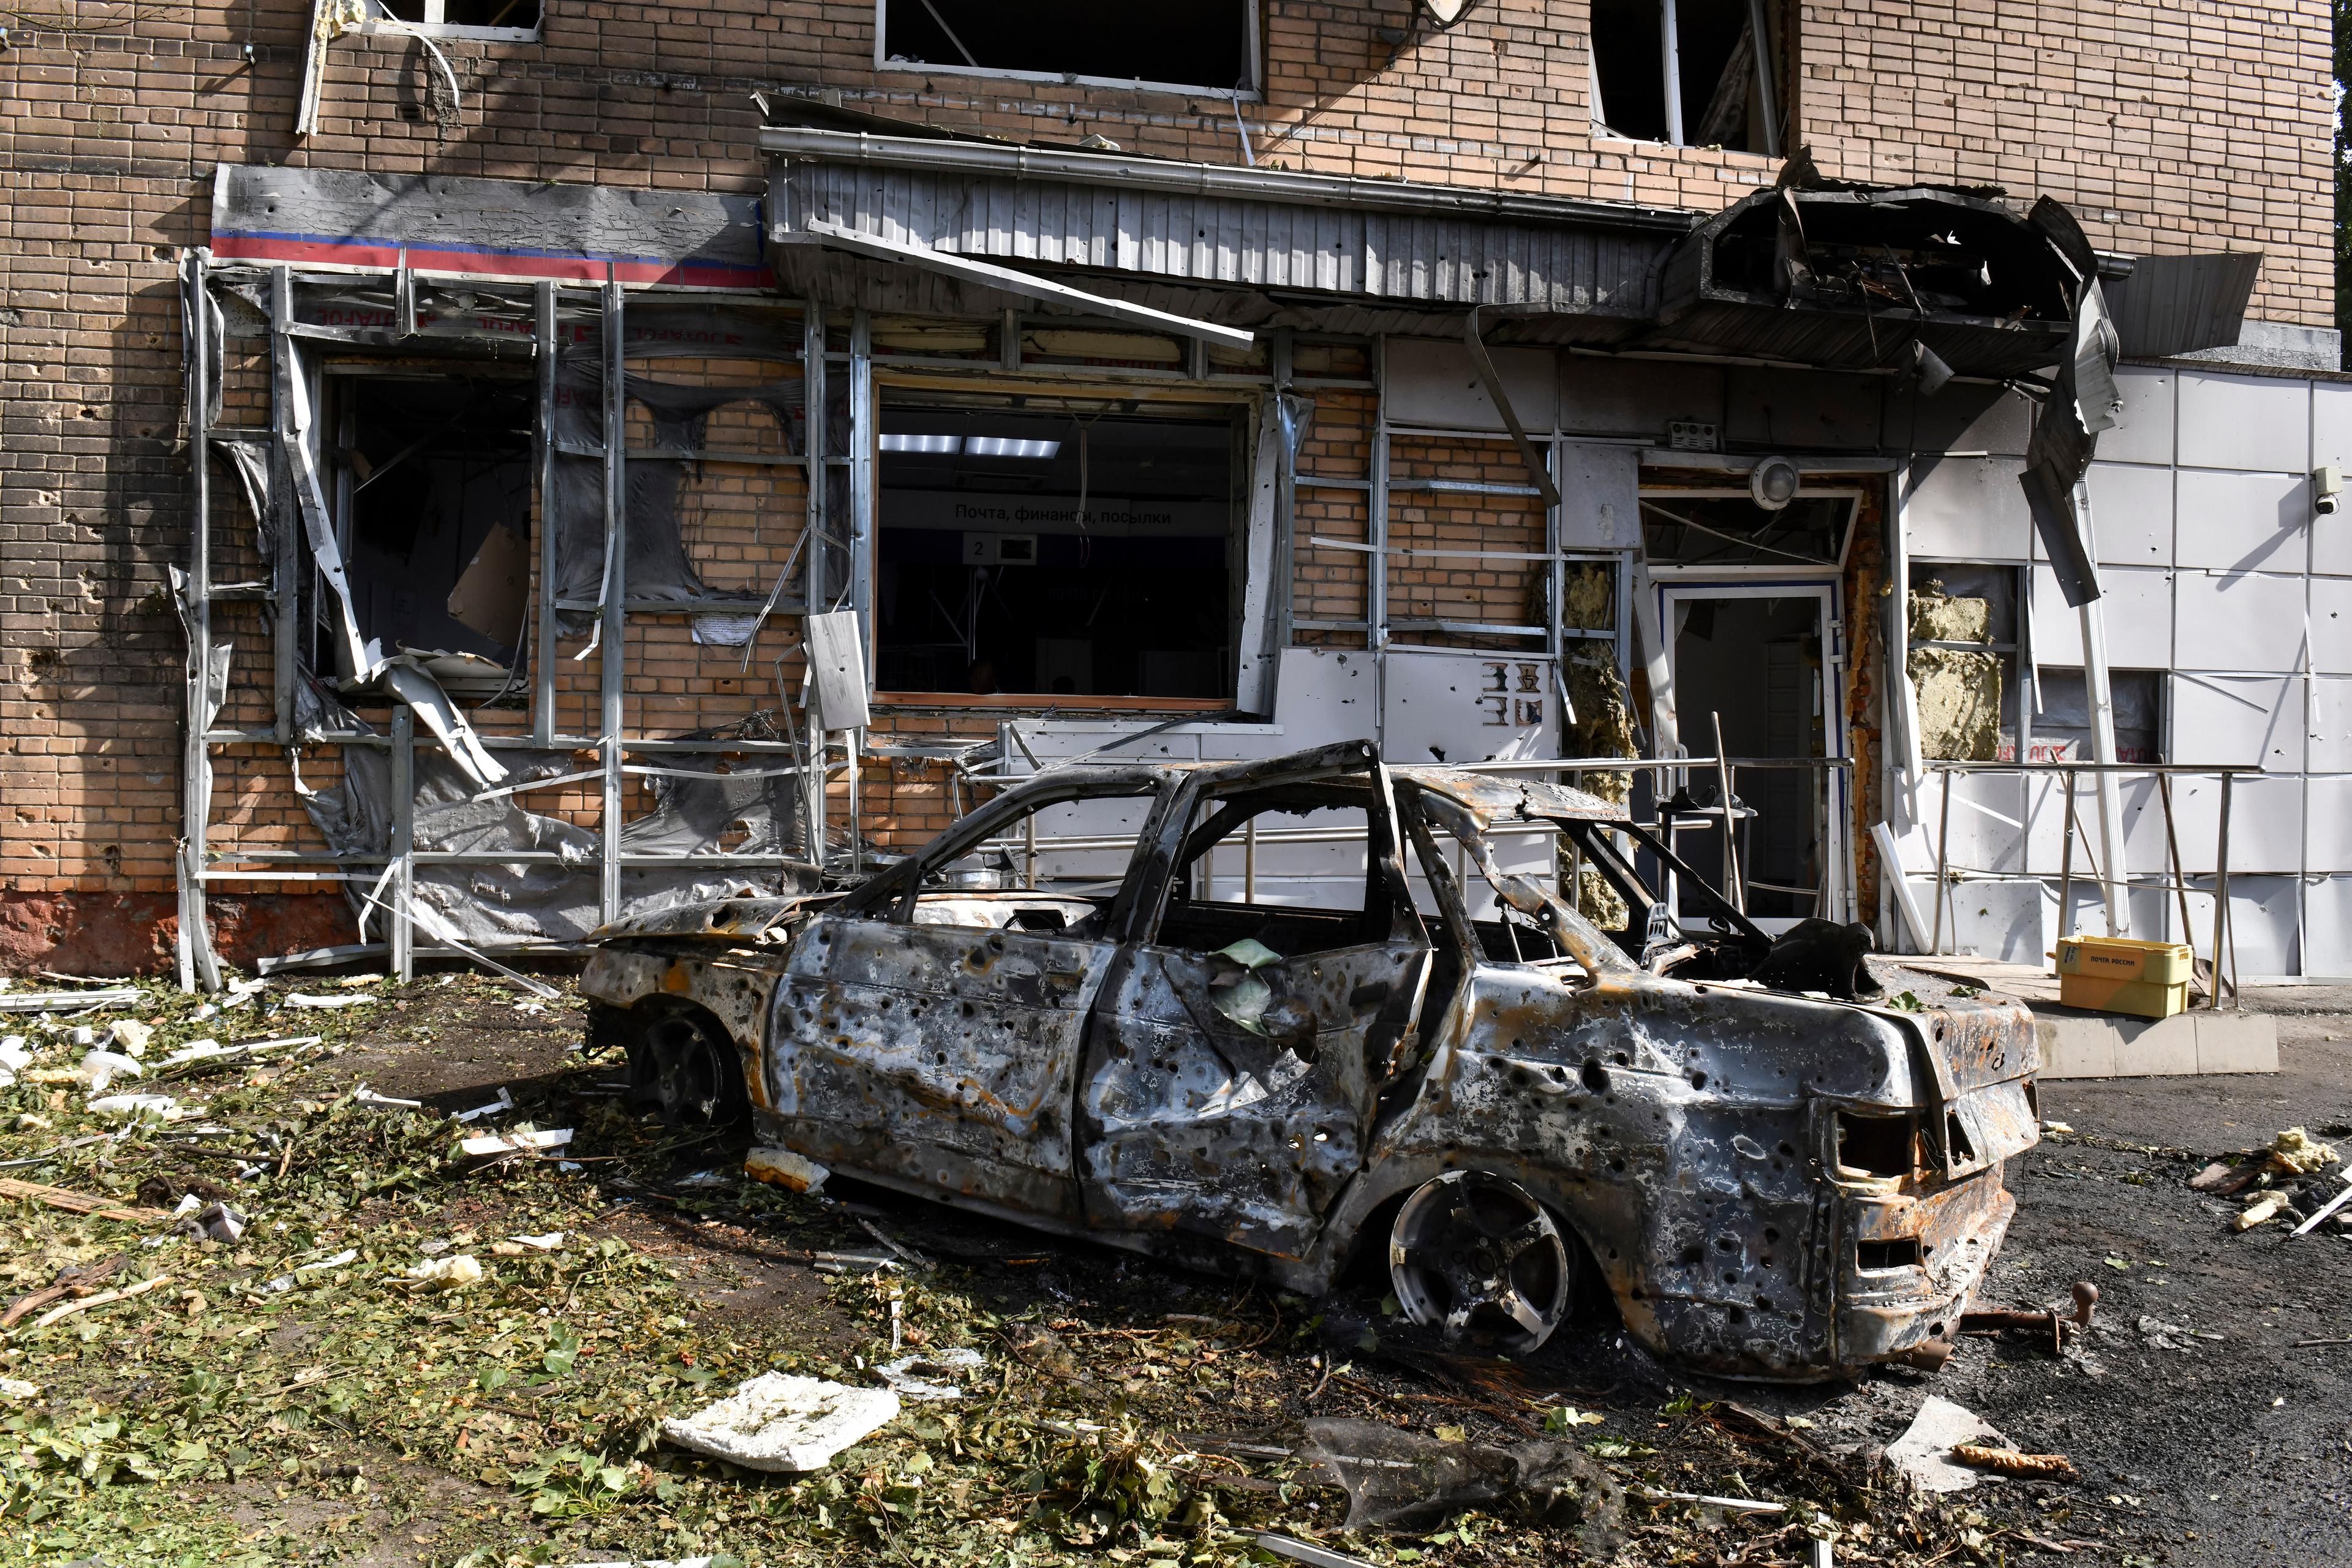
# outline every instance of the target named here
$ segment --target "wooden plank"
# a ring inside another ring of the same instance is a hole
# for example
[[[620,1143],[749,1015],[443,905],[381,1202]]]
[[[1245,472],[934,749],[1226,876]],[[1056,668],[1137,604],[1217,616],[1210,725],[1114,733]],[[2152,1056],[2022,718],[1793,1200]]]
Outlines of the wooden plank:
[[[169,1220],[170,1216],[166,1210],[119,1205],[110,1200],[61,1188],[7,1178],[0,1178],[0,1196],[35,1201],[68,1212],[123,1222],[145,1225]]]

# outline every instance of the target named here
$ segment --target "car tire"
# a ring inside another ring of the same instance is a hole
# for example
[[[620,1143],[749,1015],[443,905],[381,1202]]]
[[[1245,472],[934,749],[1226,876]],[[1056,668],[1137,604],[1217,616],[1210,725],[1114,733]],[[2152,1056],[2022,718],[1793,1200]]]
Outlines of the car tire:
[[[740,1052],[725,1031],[705,1014],[684,1008],[639,1009],[624,1034],[629,1066],[630,1101],[636,1109],[656,1110],[671,1126],[730,1125],[748,1115],[749,1100]]]
[[[1399,1208],[1390,1231],[1391,1284],[1406,1318],[1419,1326],[1438,1329],[1447,1342],[1522,1356],[1539,1348],[1571,1313],[1577,1293],[1580,1245],[1531,1194],[1505,1177],[1479,1171],[1454,1171],[1423,1184]]]

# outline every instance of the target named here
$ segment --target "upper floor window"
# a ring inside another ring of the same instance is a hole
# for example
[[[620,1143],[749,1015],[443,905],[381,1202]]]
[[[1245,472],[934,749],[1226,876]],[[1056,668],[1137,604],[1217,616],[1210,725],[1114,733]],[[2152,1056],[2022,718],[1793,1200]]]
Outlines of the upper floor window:
[[[877,68],[981,73],[1074,84],[1152,88],[1208,95],[1253,97],[1257,91],[1257,0],[1130,0],[1109,10],[1076,0],[877,0]]]
[[[1592,0],[1591,16],[1591,112],[1597,132],[1630,139],[1690,146],[1713,146],[1779,155],[1780,149],[1775,29],[1766,0]]]
[[[427,36],[504,41],[535,41],[539,37],[543,0],[377,0],[375,13],[404,25],[402,30]]]

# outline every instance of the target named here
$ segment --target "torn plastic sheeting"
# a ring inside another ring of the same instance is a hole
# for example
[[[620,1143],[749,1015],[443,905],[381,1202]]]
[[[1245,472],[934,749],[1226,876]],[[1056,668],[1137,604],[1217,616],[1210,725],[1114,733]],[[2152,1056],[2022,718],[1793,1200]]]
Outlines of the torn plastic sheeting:
[[[919,1402],[945,1402],[963,1398],[962,1387],[945,1380],[955,1373],[978,1372],[985,1366],[984,1358],[977,1349],[959,1346],[933,1352],[909,1355],[875,1367],[876,1373],[903,1399]]]
[[[502,850],[552,853],[558,860],[416,865],[412,883],[415,912],[427,908],[464,942],[478,944],[518,940],[577,941],[602,924],[596,871],[601,847],[596,835],[572,823],[528,811],[511,793],[477,799],[473,782],[446,754],[420,747],[414,758],[413,847],[419,852],[494,853]],[[622,849],[628,854],[688,854],[709,850],[738,821],[747,829],[738,852],[806,856],[800,793],[791,777],[718,774],[719,760],[682,755],[648,784],[656,809],[623,827]],[[388,855],[394,832],[390,757],[380,747],[342,747],[343,780],[323,790],[297,785],[312,822],[335,852],[362,858]],[[766,868],[734,874],[687,868],[625,868],[622,874],[623,919],[678,904],[731,895],[803,890],[796,874]],[[575,777],[579,772],[572,752],[504,751],[509,784]],[[306,736],[373,734],[357,716],[306,685],[308,702],[299,716]],[[365,887],[352,886],[354,910],[373,920]]]
[[[559,372],[551,514],[556,545],[556,597],[567,601],[595,601],[602,596],[604,564],[604,466],[603,457],[583,455],[600,449],[604,440],[602,349],[593,340],[569,352]],[[679,527],[678,499],[691,458],[633,458],[626,462],[625,593],[629,599],[689,603],[712,596],[685,549]],[[656,448],[702,450],[710,413],[736,404],[761,404],[776,418],[789,453],[803,456],[807,449],[803,384],[797,379],[750,385],[711,386],[679,384],[625,374],[624,395],[651,415]],[[849,437],[845,391],[829,399],[825,450],[845,450]],[[846,510],[846,475],[827,470],[828,516]],[[566,636],[579,636],[590,627],[586,611],[566,611],[558,622]],[[732,356],[733,348],[708,351]]]
[[[1970,1410],[1932,1394],[1926,1399],[1905,1433],[1886,1449],[1886,1458],[1921,1489],[1938,1493],[1977,1487],[1982,1478],[1979,1472],[1952,1462],[1948,1457],[1955,1445],[1981,1442],[1996,1447],[2010,1447],[2009,1440]]]
[[[1613,1539],[1622,1510],[1623,1491],[1596,1463],[1574,1447],[1540,1439],[1503,1447],[1447,1441],[1372,1422],[1345,1419],[1307,1420],[1299,1456],[1313,1462],[1350,1497],[1345,1529],[1433,1520],[1458,1510],[1508,1500],[1536,1517],[1581,1524],[1588,1551],[1605,1558],[1613,1554]]]

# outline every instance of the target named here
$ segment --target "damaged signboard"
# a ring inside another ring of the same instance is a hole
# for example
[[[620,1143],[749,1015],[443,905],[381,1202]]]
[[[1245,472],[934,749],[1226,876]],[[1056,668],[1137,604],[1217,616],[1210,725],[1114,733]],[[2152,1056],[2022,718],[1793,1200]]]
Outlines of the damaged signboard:
[[[1327,1290],[1361,1247],[1381,1248],[1407,1315],[1453,1339],[1518,1353],[1540,1345],[1575,1310],[1608,1299],[1643,1343],[1691,1367],[1727,1374],[1806,1380],[1878,1362],[1939,1364],[2014,1212],[2001,1163],[2035,1142],[2036,1038],[2024,1008],[1867,960],[1849,930],[1810,921],[1777,942],[1717,900],[1714,933],[1658,944],[1599,931],[1540,882],[1503,870],[1496,836],[1565,835],[1637,910],[1655,902],[1639,867],[1677,860],[1620,806],[1562,786],[1444,767],[1384,767],[1368,742],[1244,763],[1066,766],[1026,780],[846,895],[726,901],[605,928],[583,980],[604,1039],[626,1045],[639,1093],[676,1114],[723,1114],[740,1089],[762,1142],[887,1187],[1184,1263],[1258,1272],[1310,1293]],[[1218,899],[1198,868],[1215,846],[1285,818],[1360,824],[1360,879],[1330,907]],[[1005,853],[1040,811],[1120,799],[1146,808],[1131,860],[1115,886],[1008,886]]]

